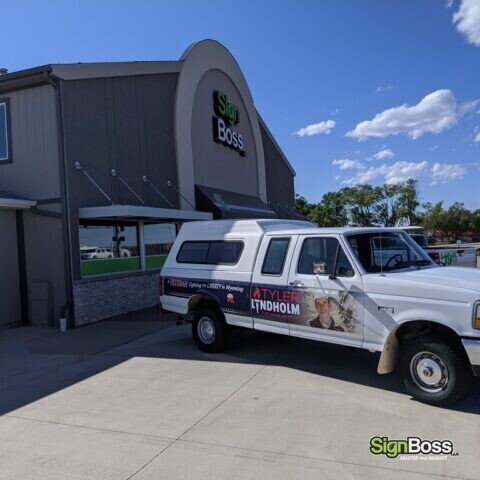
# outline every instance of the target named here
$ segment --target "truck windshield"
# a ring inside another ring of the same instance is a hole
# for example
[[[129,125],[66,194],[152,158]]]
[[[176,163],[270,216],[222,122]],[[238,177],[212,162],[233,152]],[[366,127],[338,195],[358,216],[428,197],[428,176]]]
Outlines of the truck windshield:
[[[348,241],[366,271],[370,273],[397,270],[405,268],[419,268],[423,266],[430,266],[434,264],[428,255],[411,239],[409,235],[403,232],[377,232],[353,234],[347,236]]]

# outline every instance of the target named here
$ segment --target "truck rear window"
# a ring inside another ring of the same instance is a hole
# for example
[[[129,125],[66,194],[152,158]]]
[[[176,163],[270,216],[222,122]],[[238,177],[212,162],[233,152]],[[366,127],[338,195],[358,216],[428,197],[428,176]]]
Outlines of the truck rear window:
[[[177,263],[189,263],[215,265],[232,265],[238,262],[242,253],[244,244],[240,241],[186,241],[181,246],[177,258]]]

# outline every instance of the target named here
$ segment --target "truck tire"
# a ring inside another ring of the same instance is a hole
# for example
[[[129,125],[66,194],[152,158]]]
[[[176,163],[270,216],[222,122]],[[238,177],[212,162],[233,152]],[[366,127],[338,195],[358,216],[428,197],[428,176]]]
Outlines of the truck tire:
[[[425,335],[413,339],[401,349],[401,368],[406,390],[414,398],[425,403],[438,406],[447,406],[457,402],[466,395],[470,387],[472,379],[472,371],[460,346],[450,343],[439,337]]]
[[[223,351],[227,344],[229,329],[224,317],[220,310],[212,307],[200,307],[194,311],[194,318],[192,324],[192,332],[195,343],[200,350],[207,353],[217,353]]]

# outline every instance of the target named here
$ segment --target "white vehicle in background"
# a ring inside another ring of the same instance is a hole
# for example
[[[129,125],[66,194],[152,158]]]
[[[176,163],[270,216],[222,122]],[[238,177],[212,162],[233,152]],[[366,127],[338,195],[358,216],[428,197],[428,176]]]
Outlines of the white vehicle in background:
[[[319,228],[308,222],[280,220],[223,220],[184,223],[163,268],[160,283],[160,299],[163,309],[179,314],[180,321],[191,321],[194,341],[201,350],[212,353],[225,349],[231,327],[240,327],[294,336],[381,352],[377,373],[391,373],[398,362],[407,392],[423,402],[445,406],[457,401],[467,393],[473,374],[480,375],[480,270],[438,266],[402,229],[368,228]]]
[[[428,246],[428,239],[422,227],[412,226],[414,227],[403,227],[404,230],[413,238],[415,242],[421,246],[434,261],[445,266],[452,266],[477,268],[477,247],[466,247],[461,245],[455,246]]]
[[[103,259],[107,259],[114,258],[113,252],[111,248],[97,247],[80,247],[81,260]]]

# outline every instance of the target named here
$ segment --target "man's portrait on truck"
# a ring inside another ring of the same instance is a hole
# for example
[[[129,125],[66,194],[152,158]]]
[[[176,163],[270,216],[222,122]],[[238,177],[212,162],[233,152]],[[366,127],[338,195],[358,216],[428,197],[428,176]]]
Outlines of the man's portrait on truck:
[[[312,327],[325,329],[339,331],[343,332],[344,328],[339,325],[336,325],[334,320],[331,315],[332,298],[324,295],[323,293],[319,292],[315,297],[315,309],[318,314],[314,319],[309,322],[309,325]]]

